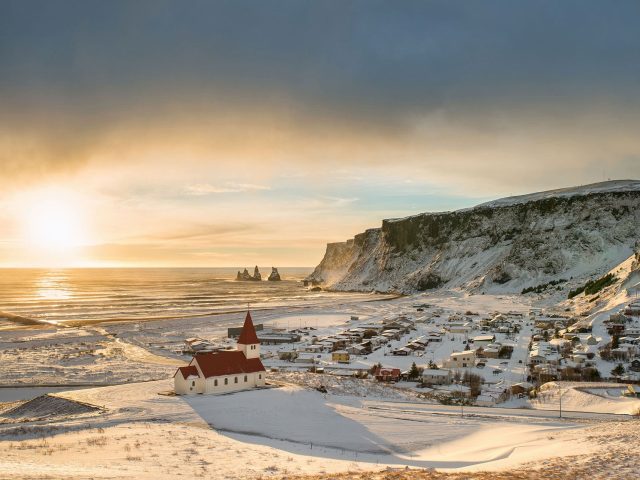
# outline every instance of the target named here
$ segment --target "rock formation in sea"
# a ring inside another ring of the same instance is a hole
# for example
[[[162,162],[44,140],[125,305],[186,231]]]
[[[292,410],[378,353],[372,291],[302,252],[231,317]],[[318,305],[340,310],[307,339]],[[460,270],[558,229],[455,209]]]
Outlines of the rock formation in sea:
[[[261,281],[261,275],[259,271],[258,266],[256,266],[254,270],[254,275],[252,276],[245,267],[244,271],[242,273],[239,271],[237,272],[236,281]]]
[[[277,269],[278,268],[272,267],[272,271],[268,278],[268,281],[280,281],[281,279],[280,275]]]

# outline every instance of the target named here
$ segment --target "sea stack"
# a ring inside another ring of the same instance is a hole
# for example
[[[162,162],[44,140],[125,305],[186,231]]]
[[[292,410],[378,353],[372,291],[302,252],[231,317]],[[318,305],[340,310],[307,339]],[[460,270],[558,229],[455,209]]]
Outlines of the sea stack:
[[[278,271],[276,267],[272,267],[272,271],[268,278],[268,281],[281,281],[281,278]]]
[[[254,271],[254,275],[252,276],[245,267],[244,271],[242,273],[239,271],[237,272],[236,281],[261,281],[261,275],[259,271],[257,266],[256,266]]]

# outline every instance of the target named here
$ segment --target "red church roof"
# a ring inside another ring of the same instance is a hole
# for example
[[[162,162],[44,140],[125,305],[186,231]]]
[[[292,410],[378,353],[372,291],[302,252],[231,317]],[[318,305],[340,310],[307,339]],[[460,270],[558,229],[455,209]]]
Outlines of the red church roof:
[[[238,340],[238,344],[248,345],[253,344],[259,344],[259,341],[252,320],[251,316],[248,310],[245,320],[242,331],[240,335]]]
[[[205,378],[216,376],[258,372],[265,371],[265,369],[259,358],[247,359],[242,351],[236,350],[223,351],[212,353],[205,353],[196,355],[193,360],[197,363]]]
[[[199,376],[198,370],[197,369],[195,365],[191,365],[183,367],[179,367],[174,376],[180,371],[181,372],[184,379],[186,379],[191,375]]]

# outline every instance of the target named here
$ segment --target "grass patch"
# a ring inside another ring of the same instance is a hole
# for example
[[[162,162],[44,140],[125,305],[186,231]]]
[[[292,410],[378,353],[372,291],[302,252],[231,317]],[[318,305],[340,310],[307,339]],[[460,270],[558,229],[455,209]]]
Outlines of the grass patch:
[[[567,298],[571,299],[583,292],[587,295],[592,295],[597,293],[604,288],[613,284],[617,279],[616,275],[610,273],[596,280],[592,280],[588,281],[582,286],[570,291]]]
[[[533,292],[536,293],[541,293],[551,287],[564,283],[566,283],[567,279],[557,279],[559,280],[554,280],[547,283],[542,284],[525,288],[521,292],[521,294],[525,294]]]

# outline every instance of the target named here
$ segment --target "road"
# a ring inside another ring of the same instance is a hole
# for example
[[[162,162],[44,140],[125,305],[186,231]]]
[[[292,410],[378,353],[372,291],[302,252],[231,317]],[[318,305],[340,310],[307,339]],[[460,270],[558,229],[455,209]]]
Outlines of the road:
[[[507,387],[526,380],[526,366],[528,354],[528,346],[531,340],[533,327],[528,322],[523,324],[522,328],[517,337],[517,343],[513,350],[511,358],[509,362],[509,370],[505,372],[504,379]]]
[[[461,407],[433,404],[426,404],[406,402],[374,401],[366,401],[363,406],[370,410],[403,414],[410,414],[418,416],[438,415],[461,416]],[[508,408],[464,406],[464,416],[488,417],[493,418],[525,418],[555,420],[559,420],[559,412],[555,410],[543,410]],[[616,420],[614,421],[634,420],[633,416],[627,415],[586,412],[578,412],[562,410],[562,419]]]

